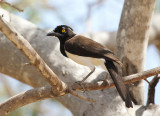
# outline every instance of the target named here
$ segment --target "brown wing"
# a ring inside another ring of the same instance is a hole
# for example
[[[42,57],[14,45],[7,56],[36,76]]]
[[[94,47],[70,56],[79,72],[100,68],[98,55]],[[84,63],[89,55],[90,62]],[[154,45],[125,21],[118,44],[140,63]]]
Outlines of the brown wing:
[[[114,54],[114,53],[100,44],[86,37],[79,35],[78,36],[74,36],[74,37],[70,39],[65,42],[65,50],[71,53],[76,55],[88,57],[99,58],[104,58],[105,60],[114,61],[121,65],[122,64]]]

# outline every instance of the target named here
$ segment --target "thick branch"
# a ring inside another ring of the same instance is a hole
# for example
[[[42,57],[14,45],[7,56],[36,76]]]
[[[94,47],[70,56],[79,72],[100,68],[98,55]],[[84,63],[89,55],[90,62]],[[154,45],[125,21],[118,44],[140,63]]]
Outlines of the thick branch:
[[[18,49],[22,51],[25,56],[29,59],[30,63],[34,65],[43,76],[51,85],[53,88],[54,94],[58,94],[56,95],[62,94],[60,95],[65,94],[64,91],[65,91],[67,87],[65,83],[60,80],[57,76],[49,67],[41,58],[37,53],[32,47],[26,39],[15,30],[15,28],[14,28],[1,17],[0,20],[0,29],[3,34],[13,43],[15,44]]]
[[[52,91],[52,87],[48,85],[46,86],[34,89],[29,90],[25,92],[19,94],[15,96],[14,96],[0,104],[0,116],[4,116],[11,112],[12,111],[18,108],[31,103],[41,100],[48,98],[50,98],[54,97]]]

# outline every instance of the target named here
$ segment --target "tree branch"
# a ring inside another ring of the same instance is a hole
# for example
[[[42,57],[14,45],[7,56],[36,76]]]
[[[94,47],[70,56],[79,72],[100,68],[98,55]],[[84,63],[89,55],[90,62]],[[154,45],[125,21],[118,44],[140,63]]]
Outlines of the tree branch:
[[[127,84],[131,84],[138,81],[142,80],[155,75],[160,74],[160,67],[158,67],[142,72],[138,73],[123,77],[124,83]],[[115,86],[112,80],[107,81],[109,82],[110,86],[108,84],[104,84],[104,81],[99,82],[95,83],[86,83],[82,85],[84,86],[79,86],[81,85],[74,83],[76,84],[72,85],[72,89],[76,91],[83,91],[84,87],[86,91],[93,90],[100,90],[113,87]]]
[[[15,7],[17,6],[12,5],[4,0],[1,0],[0,3],[1,4],[5,4],[19,11],[19,12],[23,12],[23,10],[19,8]]]
[[[0,17],[0,29],[3,34],[13,43],[14,43],[19,50],[21,50],[24,55],[26,55],[26,56],[29,60],[32,65],[34,65],[43,76],[51,85],[53,88],[53,90],[54,94],[58,95],[62,95],[65,94],[65,91],[67,87],[68,86],[57,77],[57,76],[49,67],[41,58],[37,53],[32,47],[28,41],[24,39],[24,37],[17,32],[15,28],[14,28],[8,23],[4,20],[3,21],[3,17]]]
[[[43,99],[58,97],[54,95],[52,91],[52,86],[46,85],[47,86],[36,88],[37,89],[32,89],[14,96],[0,104],[0,112],[1,112],[0,116],[3,116],[18,108],[28,104],[31,103],[41,100],[45,100]],[[70,86],[68,91],[73,95],[84,100],[91,102],[96,102],[96,101],[89,99],[84,98],[86,97],[81,96],[71,90],[79,91],[83,91],[84,87],[86,91],[93,90],[102,90],[108,88],[114,87],[115,86],[113,82],[114,81],[109,80],[110,86],[107,85],[109,84],[104,84],[103,82],[89,83],[85,83],[81,85],[74,83],[74,85],[72,85],[70,89]],[[130,84],[137,81],[148,78],[149,77],[155,75],[160,74],[160,67],[158,67],[156,68],[139,73],[138,73],[131,75],[123,77],[125,84]],[[67,92],[66,93],[67,95]]]
[[[54,96],[53,97],[52,87],[48,85],[47,86],[41,87],[34,89],[29,90],[25,92],[19,94],[12,97],[0,104],[0,116],[4,116],[11,112],[12,111],[25,105],[41,100],[48,98],[53,98]]]

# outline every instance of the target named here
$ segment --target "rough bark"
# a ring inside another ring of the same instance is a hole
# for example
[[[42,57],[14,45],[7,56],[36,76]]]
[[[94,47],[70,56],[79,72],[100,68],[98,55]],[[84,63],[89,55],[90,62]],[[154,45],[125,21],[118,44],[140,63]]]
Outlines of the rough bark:
[[[135,1],[129,0],[131,1],[126,0],[124,4],[124,7],[122,12],[121,19],[118,32],[117,35],[117,53],[124,66],[123,67],[123,75],[128,75],[143,71],[144,69],[146,53],[147,45],[148,47],[149,33],[149,27],[150,29],[152,15],[154,10],[155,0],[144,0],[138,1],[140,0],[133,0]],[[139,81],[139,82],[134,83],[134,85],[130,86],[130,92],[132,96],[134,103],[139,104],[143,104],[144,106],[144,83],[143,81]]]

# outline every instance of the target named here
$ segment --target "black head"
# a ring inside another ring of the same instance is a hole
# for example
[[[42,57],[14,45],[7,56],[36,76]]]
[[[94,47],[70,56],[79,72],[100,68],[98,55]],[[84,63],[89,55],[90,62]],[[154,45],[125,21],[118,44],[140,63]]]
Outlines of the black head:
[[[58,38],[59,38],[60,41],[63,41],[69,39],[75,35],[77,35],[72,31],[74,30],[70,27],[66,25],[60,25],[56,27],[53,31],[48,33],[47,36],[54,36]]]

